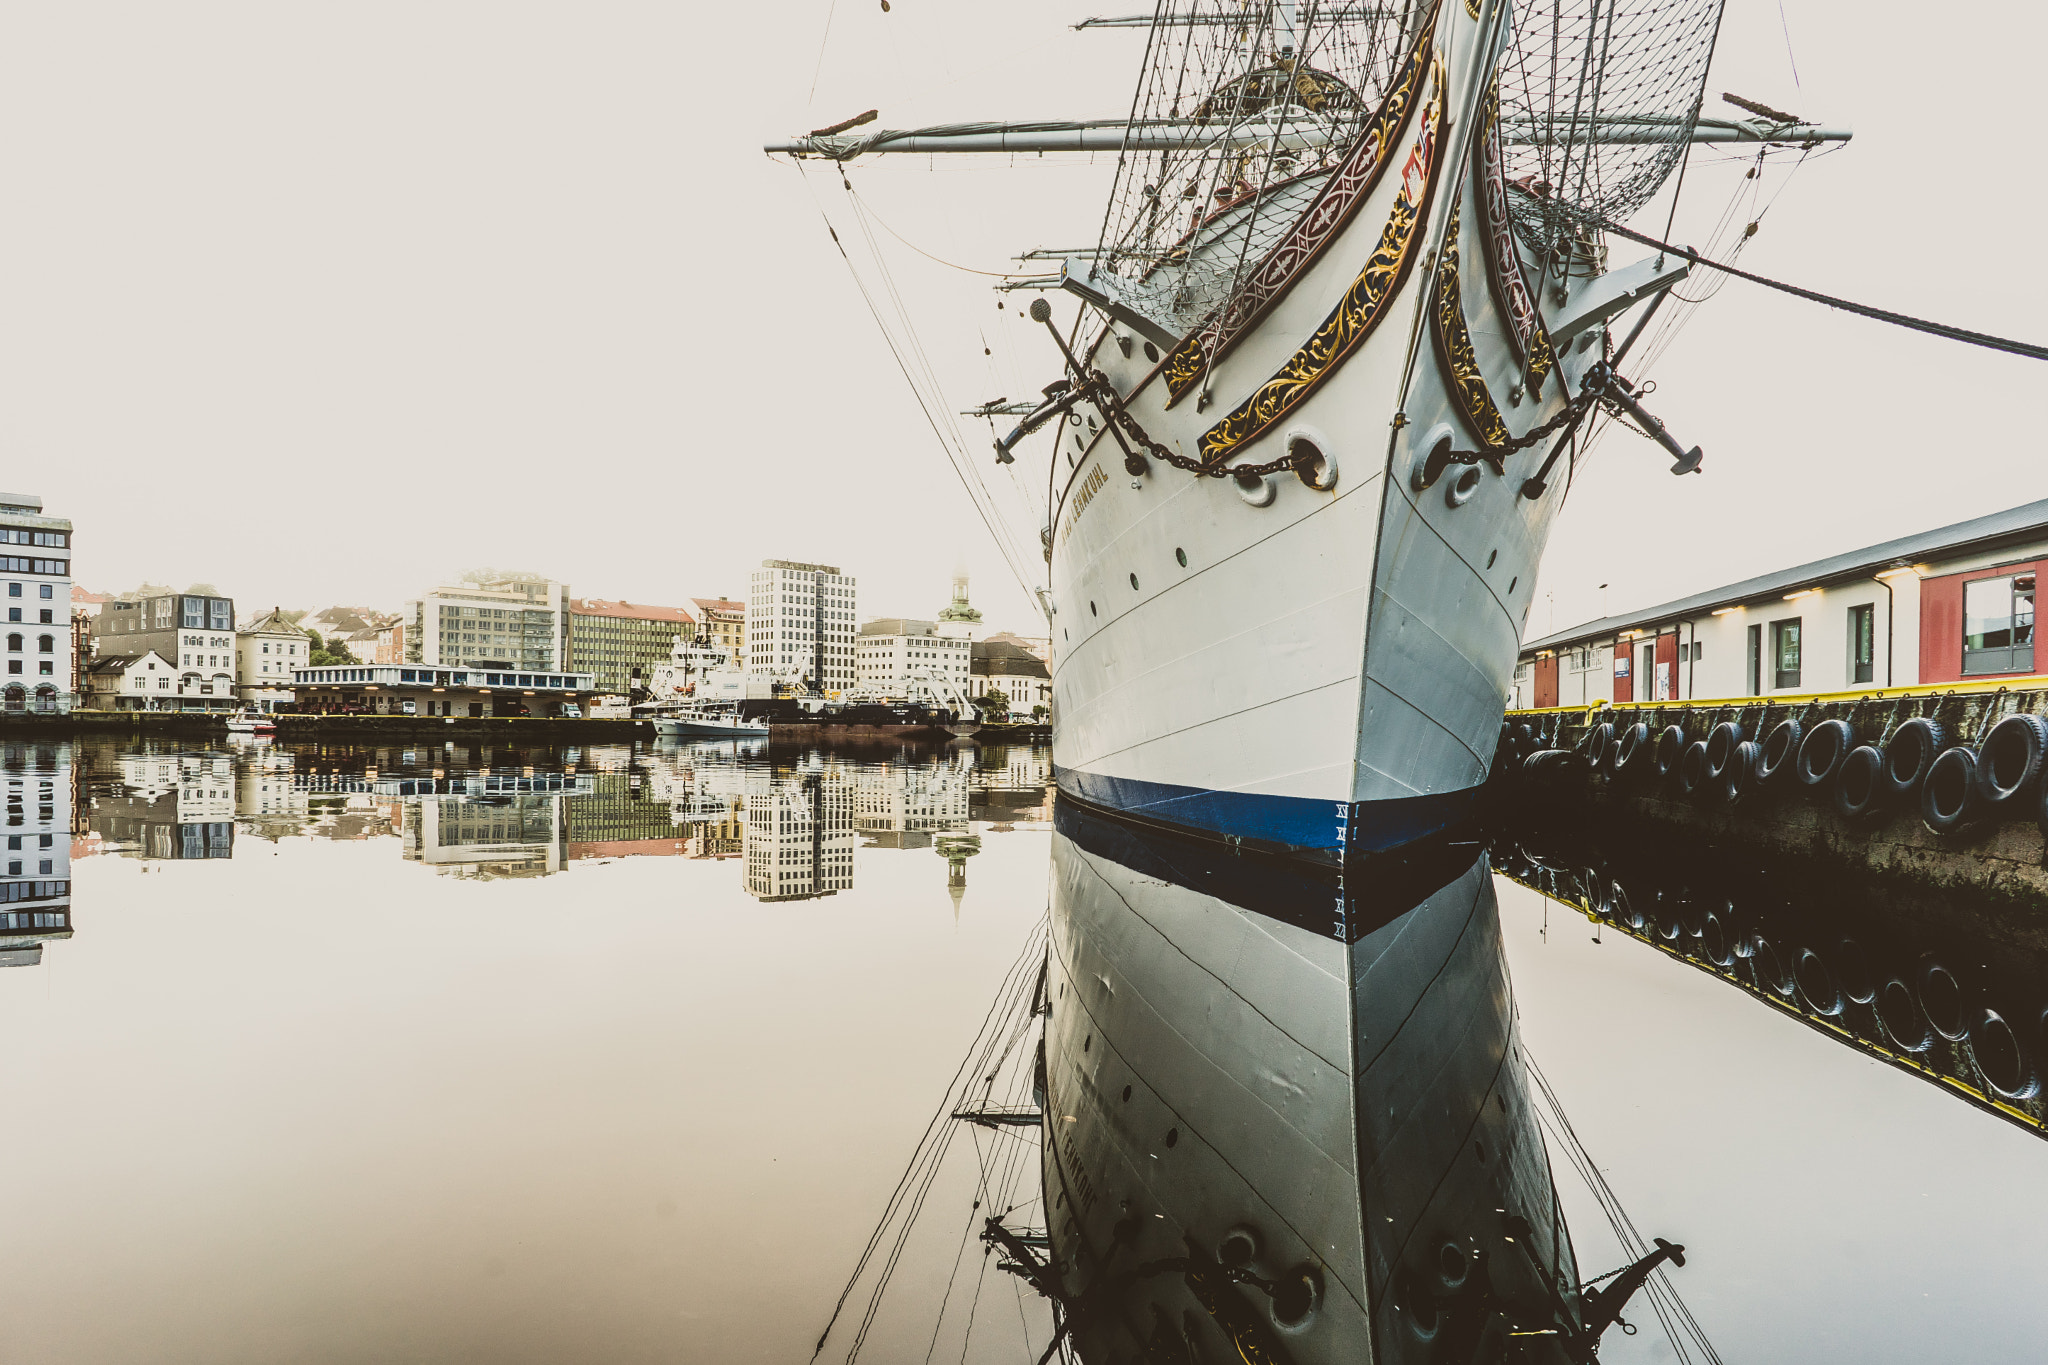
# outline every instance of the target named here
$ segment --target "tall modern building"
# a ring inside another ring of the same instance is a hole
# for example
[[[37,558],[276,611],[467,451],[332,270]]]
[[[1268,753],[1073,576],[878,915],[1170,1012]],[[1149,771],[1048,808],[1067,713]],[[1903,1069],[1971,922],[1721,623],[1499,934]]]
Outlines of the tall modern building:
[[[66,712],[73,705],[74,641],[70,607],[70,553],[72,526],[68,520],[44,517],[39,496],[0,493],[0,580],[6,583],[7,626],[4,676],[0,674],[0,704],[8,711]]]
[[[570,599],[570,671],[594,675],[597,691],[623,695],[636,685],[645,687],[655,668],[669,659],[676,639],[693,640],[698,623],[687,609],[598,599]]]
[[[855,644],[858,632],[856,580],[832,566],[766,559],[750,581],[746,627],[746,660],[749,671],[794,676],[827,693],[850,689],[856,681]]]
[[[406,604],[403,662],[444,666],[493,665],[528,671],[568,671],[570,610],[568,585],[555,582],[509,579],[486,584],[439,587]]]

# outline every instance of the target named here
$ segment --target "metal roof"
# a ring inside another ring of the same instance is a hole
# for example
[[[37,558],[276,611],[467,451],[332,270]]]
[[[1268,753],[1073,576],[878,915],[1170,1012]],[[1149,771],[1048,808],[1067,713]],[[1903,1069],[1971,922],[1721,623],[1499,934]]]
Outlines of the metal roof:
[[[1832,580],[1865,575],[1888,566],[1902,566],[1957,552],[2048,533],[2048,498],[1962,522],[1923,532],[1767,574],[1633,612],[1606,617],[1523,644],[1522,653],[1599,638],[1652,622],[1687,617],[1762,597],[1779,596],[1793,588],[1819,586]]]

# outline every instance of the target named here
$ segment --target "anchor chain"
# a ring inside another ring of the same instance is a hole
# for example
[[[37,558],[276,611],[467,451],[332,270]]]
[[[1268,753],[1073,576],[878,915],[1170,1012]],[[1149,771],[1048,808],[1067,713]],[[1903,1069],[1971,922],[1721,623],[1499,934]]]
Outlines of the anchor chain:
[[[1091,369],[1088,377],[1089,399],[1099,407],[1125,436],[1151,456],[1177,468],[1205,477],[1253,478],[1301,468],[1311,457],[1289,454],[1263,464],[1226,466],[1218,461],[1204,461],[1185,456],[1156,441],[1129,412],[1107,376],[1098,369]]]
[[[1090,368],[1087,380],[1087,401],[1093,402],[1132,443],[1157,460],[1202,477],[1255,478],[1288,471],[1297,471],[1313,457],[1290,453],[1263,463],[1251,465],[1227,465],[1215,460],[1205,461],[1187,457],[1155,440],[1129,411],[1104,371]],[[1501,473],[1504,458],[1534,445],[1581,418],[1601,397],[1604,390],[1593,389],[1580,394],[1554,416],[1523,434],[1479,451],[1451,451],[1450,463],[1472,464],[1485,459]]]

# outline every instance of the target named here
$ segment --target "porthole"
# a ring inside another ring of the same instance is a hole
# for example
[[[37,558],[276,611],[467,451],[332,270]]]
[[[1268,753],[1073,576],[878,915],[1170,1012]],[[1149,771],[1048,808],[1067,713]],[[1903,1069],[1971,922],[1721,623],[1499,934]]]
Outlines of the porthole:
[[[1130,585],[1134,591],[1139,590],[1139,582],[1135,572],[1129,575]]]
[[[1122,1088],[1122,1097],[1123,1101],[1128,1102],[1132,1096],[1133,1090],[1133,1086],[1127,1085]]]
[[[1084,1053],[1089,1051],[1092,1045],[1092,1034],[1088,1034],[1084,1039]]]
[[[1496,550],[1490,552],[1486,567],[1491,570],[1497,559],[1498,551]]]
[[[1318,442],[1304,435],[1291,437],[1287,446],[1288,455],[1299,462],[1294,466],[1298,478],[1309,488],[1323,492],[1331,491],[1336,485],[1338,474],[1336,462]]]
[[[1511,595],[1518,583],[1518,575],[1512,579],[1508,591]]]
[[[1175,1128],[1170,1128],[1165,1135],[1164,1142],[1168,1148],[1172,1148],[1176,1146],[1179,1139],[1179,1135],[1177,1127]]]
[[[1156,363],[1159,358],[1159,352],[1156,346],[1152,342],[1148,341],[1143,345],[1144,352],[1148,361]]]
[[[1090,603],[1091,616],[1098,615],[1096,604],[1092,599]]]
[[[1178,563],[1182,567],[1186,567],[1188,562],[1185,550],[1177,547],[1175,551],[1175,556]]]

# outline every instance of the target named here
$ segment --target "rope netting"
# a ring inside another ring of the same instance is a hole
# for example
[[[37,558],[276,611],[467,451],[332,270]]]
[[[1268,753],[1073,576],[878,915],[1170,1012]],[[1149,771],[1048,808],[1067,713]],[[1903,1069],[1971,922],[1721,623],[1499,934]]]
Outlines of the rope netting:
[[[1383,96],[1409,30],[1428,10],[1420,0],[1388,4],[1337,3],[1333,0],[1159,0],[1130,117],[1134,123],[1169,123],[1188,129],[1189,137],[1169,149],[1122,152],[1097,251],[1103,266],[1132,284],[1162,322],[1185,328],[1217,307],[1303,211]]]
[[[1704,84],[1720,21],[1723,0],[1518,0],[1513,31],[1501,68],[1501,110],[1508,178],[1526,192],[1509,196],[1519,227],[1532,247],[1541,250],[1595,222],[1623,219],[1654,197],[1683,156],[1698,117]]]

